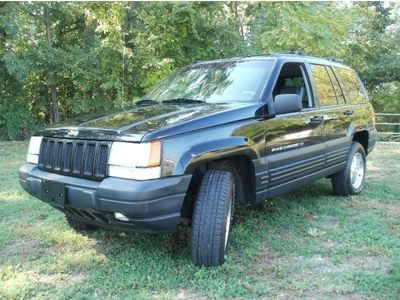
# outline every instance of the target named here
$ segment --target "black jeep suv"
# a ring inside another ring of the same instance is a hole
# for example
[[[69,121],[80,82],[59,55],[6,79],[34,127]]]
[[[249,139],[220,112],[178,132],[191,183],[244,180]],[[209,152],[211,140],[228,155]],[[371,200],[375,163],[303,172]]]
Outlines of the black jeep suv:
[[[130,110],[106,115],[66,127],[50,128],[36,132],[31,138],[26,163],[19,168],[19,180],[23,188],[33,195],[63,212],[71,226],[82,231],[102,227],[123,230],[161,233],[174,230],[184,219],[191,223],[191,257],[195,264],[209,266],[219,265],[224,262],[235,201],[247,204],[256,204],[324,177],[330,177],[334,193],[338,195],[355,195],[363,190],[366,167],[366,157],[373,149],[376,137],[373,110],[362,82],[351,68],[333,61],[296,54],[273,54],[194,63],[174,73],[163,80]]]

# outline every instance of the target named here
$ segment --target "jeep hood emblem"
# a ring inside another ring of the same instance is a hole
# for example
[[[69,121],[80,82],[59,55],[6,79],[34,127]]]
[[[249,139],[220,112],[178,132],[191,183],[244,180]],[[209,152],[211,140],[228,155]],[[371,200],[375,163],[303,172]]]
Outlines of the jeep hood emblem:
[[[75,136],[74,137],[78,135],[79,133],[79,131],[74,129],[72,129],[68,131],[67,134],[71,136]]]

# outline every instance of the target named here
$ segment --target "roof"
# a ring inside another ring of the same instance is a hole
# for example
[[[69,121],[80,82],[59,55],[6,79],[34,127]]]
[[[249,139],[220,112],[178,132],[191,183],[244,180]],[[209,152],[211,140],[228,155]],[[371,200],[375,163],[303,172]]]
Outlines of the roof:
[[[214,60],[210,61],[200,61],[195,63],[203,63],[224,62],[244,60],[263,59],[267,59],[276,58],[285,60],[296,59],[296,61],[301,61],[319,64],[338,66],[349,68],[349,67],[336,60],[332,58],[322,58],[314,56],[306,55],[300,51],[293,51],[295,52],[283,53],[271,53],[257,54],[239,57],[235,57],[231,58]]]

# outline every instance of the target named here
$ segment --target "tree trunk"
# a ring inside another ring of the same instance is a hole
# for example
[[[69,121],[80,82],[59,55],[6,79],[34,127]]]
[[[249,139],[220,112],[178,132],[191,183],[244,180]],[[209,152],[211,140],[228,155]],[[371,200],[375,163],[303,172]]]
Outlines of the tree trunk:
[[[243,22],[241,14],[241,12],[239,12],[240,8],[239,7],[240,3],[236,2],[234,2],[233,4],[232,2],[233,9],[232,9],[234,13],[235,19],[237,23],[239,33],[241,37],[245,40],[245,35]]]
[[[57,123],[60,121],[59,112],[59,107],[57,99],[57,93],[56,86],[54,82],[55,77],[53,71],[49,71],[48,78],[48,83],[51,94],[52,119],[51,117],[52,124],[53,123]],[[51,31],[50,28],[50,18],[48,8],[47,6],[44,6],[44,19],[46,32],[47,42],[47,48],[52,49]]]
[[[53,84],[51,84],[50,87],[51,93],[52,111],[52,120],[54,123],[58,123],[60,120],[59,111],[59,107],[57,99],[57,95],[56,86]]]

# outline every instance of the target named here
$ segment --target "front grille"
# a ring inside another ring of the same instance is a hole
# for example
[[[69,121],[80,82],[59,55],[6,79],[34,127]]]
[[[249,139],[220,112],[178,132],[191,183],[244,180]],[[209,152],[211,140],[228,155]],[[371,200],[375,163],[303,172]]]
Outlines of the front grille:
[[[107,168],[109,152],[111,147],[111,142],[97,141],[89,141],[69,139],[51,138],[44,137],[41,144],[39,158],[39,168],[46,171],[59,174],[96,180],[101,180],[107,177]]]

